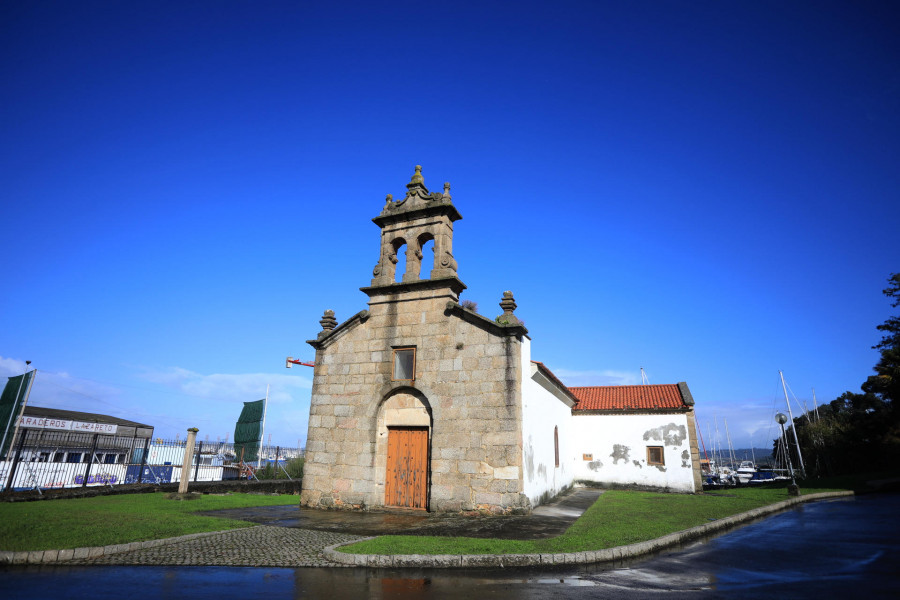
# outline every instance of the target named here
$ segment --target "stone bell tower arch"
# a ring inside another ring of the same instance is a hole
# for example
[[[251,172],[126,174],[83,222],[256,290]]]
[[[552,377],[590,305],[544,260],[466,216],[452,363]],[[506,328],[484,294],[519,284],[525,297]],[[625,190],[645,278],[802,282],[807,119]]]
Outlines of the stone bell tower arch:
[[[396,270],[399,259],[397,255],[402,246],[406,245],[406,271],[402,275],[402,283],[410,283],[422,280],[437,280],[457,277],[457,263],[452,254],[453,223],[462,218],[452,203],[449,183],[444,183],[443,192],[430,193],[425,186],[421,171],[421,166],[417,165],[404,198],[395,202],[389,193],[386,198],[386,203],[380,215],[372,220],[381,228],[380,258],[373,270],[372,288],[395,284]],[[423,247],[430,241],[434,242],[434,267],[429,274],[421,273]]]

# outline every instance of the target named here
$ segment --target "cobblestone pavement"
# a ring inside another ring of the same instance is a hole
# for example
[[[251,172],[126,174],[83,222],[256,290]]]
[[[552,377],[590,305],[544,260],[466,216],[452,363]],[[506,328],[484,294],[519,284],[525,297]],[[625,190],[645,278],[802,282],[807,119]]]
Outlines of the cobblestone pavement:
[[[322,551],[328,545],[363,539],[363,537],[349,534],[269,526],[252,527],[181,539],[155,547],[104,555],[95,558],[66,561],[66,564],[93,565],[170,565],[280,567],[306,567],[341,566],[325,558]]]

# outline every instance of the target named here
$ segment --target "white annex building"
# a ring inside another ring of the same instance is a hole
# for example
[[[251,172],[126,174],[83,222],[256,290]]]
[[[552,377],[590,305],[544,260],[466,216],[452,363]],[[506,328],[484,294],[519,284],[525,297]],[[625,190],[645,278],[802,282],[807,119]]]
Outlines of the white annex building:
[[[460,294],[467,288],[458,277],[452,246],[454,223],[462,218],[451,200],[449,183],[442,192],[429,193],[418,166],[403,199],[395,202],[389,194],[380,215],[372,220],[380,229],[380,249],[370,285],[361,289],[369,298],[368,307],[339,324],[332,311],[325,311],[318,336],[308,342],[316,352],[301,504],[309,506],[360,509],[382,506],[431,510],[527,511],[577,483],[685,492],[701,491],[701,484],[692,397],[686,384],[568,388],[543,364],[532,360],[530,336],[515,314],[517,305],[511,292],[503,292],[500,315],[490,319],[460,304]],[[434,251],[434,269],[421,273],[423,252]],[[400,254],[405,253],[406,273],[395,273]]]

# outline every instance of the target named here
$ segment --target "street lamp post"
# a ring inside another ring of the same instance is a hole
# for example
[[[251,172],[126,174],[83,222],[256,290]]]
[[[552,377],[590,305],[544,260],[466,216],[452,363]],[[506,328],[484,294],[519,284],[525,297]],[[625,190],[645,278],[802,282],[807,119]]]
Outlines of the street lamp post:
[[[790,495],[795,496],[799,496],[799,488],[795,480],[790,454],[790,450],[787,445],[787,441],[785,429],[785,423],[788,421],[787,416],[782,413],[777,413],[775,418],[782,430],[782,443],[788,463],[788,466],[791,479],[791,483],[788,489]]]

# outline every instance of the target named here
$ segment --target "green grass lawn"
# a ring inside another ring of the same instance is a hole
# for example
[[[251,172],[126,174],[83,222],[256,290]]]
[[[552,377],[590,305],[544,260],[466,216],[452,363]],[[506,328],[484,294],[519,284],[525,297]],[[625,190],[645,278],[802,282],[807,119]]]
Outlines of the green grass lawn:
[[[253,494],[205,495],[195,500],[182,501],[165,499],[166,494],[158,492],[146,494],[118,495],[76,499],[65,499],[8,503],[0,503],[0,550],[14,551],[60,549],[106,545],[165,538],[194,533],[216,531],[254,526],[250,522],[196,515],[196,511],[262,506],[299,504],[299,497],[295,495],[270,496]]]
[[[597,550],[649,540],[763,506],[785,500],[789,497],[785,486],[767,487],[735,488],[696,495],[658,493],[615,490],[606,491],[564,534],[556,538],[528,541],[467,538],[463,537],[384,536],[340,548],[343,552],[369,554],[498,554],[521,553],[558,553]],[[803,488],[804,495],[827,491],[835,491],[841,488]]]
[[[350,552],[381,554],[486,554],[568,552],[600,549],[644,541],[786,499],[788,495],[784,485],[730,489],[693,495],[607,490],[563,535],[552,539],[528,541],[416,536],[384,536],[345,548]],[[268,496],[251,494],[205,495],[190,501],[169,500],[164,493],[103,496],[90,498],[0,503],[0,549],[17,551],[73,548],[125,543],[254,526],[249,522],[196,515],[198,511],[261,506],[298,504],[299,498],[294,495]],[[861,475],[826,481],[800,482],[804,494],[847,489],[863,490],[865,480],[898,475],[898,473]]]

